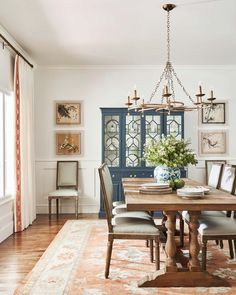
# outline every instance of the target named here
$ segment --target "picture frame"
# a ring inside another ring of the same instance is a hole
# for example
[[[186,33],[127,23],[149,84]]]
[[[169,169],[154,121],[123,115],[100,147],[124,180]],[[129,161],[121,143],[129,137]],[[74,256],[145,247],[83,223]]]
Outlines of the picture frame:
[[[218,155],[226,154],[227,150],[227,132],[224,130],[202,130],[200,131],[199,132],[199,154],[202,155],[215,155],[220,154]]]
[[[221,102],[220,103],[216,103],[210,104],[212,103],[206,104],[205,103],[205,107],[201,109],[201,120],[202,124],[225,124],[226,122],[226,120],[225,115],[226,117],[225,110],[225,103]]]
[[[81,147],[81,139],[82,135],[81,132],[63,131],[59,131],[55,133],[56,141],[56,155],[81,155],[82,148]]]
[[[56,125],[80,125],[81,123],[81,102],[79,101],[56,101],[55,104],[55,113]]]

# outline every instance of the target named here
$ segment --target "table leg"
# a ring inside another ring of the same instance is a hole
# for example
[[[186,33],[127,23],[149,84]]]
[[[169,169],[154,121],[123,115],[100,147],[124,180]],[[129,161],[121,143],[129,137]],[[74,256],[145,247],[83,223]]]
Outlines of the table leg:
[[[78,219],[78,197],[76,197],[75,200],[75,209],[76,219]]]
[[[167,217],[166,225],[167,231],[167,239],[165,247],[166,255],[167,255],[166,262],[166,271],[169,272],[175,272],[177,271],[177,267],[175,258],[176,252],[175,233],[175,218],[176,212],[172,211],[165,211],[164,213]]]
[[[175,227],[175,219],[176,211],[167,211],[163,213],[167,216],[166,228],[167,226],[167,238],[166,247],[165,247],[167,256],[166,261],[166,265],[164,269],[159,270],[152,274],[147,276],[141,280],[138,284],[139,287],[208,287],[227,286],[231,285],[223,279],[209,274],[210,273],[201,271],[200,266],[198,259],[199,247],[197,236],[198,236],[198,219],[199,211],[189,211],[190,217],[190,253],[189,268],[185,268],[177,269],[176,260],[176,246],[174,237]]]
[[[189,245],[189,264],[188,264],[190,272],[191,271],[199,271],[201,270],[200,263],[198,259],[198,255],[200,251],[200,248],[198,240],[198,229],[199,225],[198,218],[200,214],[200,211],[189,211],[190,220],[189,223],[189,234],[190,238]]]

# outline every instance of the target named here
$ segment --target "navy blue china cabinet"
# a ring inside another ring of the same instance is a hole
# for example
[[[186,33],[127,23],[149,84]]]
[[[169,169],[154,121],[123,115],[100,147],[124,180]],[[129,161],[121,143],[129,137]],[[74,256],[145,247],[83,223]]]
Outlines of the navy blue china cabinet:
[[[102,116],[102,162],[106,162],[109,167],[113,182],[114,190],[113,201],[120,201],[124,199],[122,187],[121,179],[125,177],[153,177],[153,172],[155,167],[148,166],[142,158],[145,144],[153,140],[158,140],[162,134],[171,134],[178,138],[184,138],[184,113],[182,112],[167,113],[163,111],[158,112],[154,110],[147,111],[143,114],[131,109],[128,115],[127,108],[101,108]],[[101,197],[100,206],[99,217],[104,219],[105,213],[102,199]],[[182,177],[186,176],[184,169],[182,172]]]

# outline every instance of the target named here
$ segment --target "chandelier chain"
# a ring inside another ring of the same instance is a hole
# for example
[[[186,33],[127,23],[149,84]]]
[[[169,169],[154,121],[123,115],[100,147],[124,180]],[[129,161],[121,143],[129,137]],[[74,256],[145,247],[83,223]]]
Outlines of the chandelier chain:
[[[157,91],[164,77],[166,72],[166,68],[165,68],[160,77],[157,83],[156,84],[154,89],[152,93],[151,94],[150,99],[149,97],[149,102],[151,102]]]
[[[167,62],[170,62],[170,11],[167,11]]]
[[[193,104],[194,104],[194,101],[188,92],[183,85],[181,81],[178,77],[173,67],[172,66],[172,70],[173,74],[181,88],[182,88],[183,91]]]

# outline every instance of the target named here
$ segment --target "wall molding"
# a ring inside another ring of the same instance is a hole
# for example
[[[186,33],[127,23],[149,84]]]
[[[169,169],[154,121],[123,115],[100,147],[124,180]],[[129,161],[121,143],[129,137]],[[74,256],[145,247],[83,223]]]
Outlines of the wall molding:
[[[65,65],[57,65],[53,66],[49,65],[38,65],[37,69],[40,70],[163,70],[165,66],[164,64],[162,65],[75,65],[71,66]],[[236,70],[236,65],[174,65],[175,69],[186,70]]]

